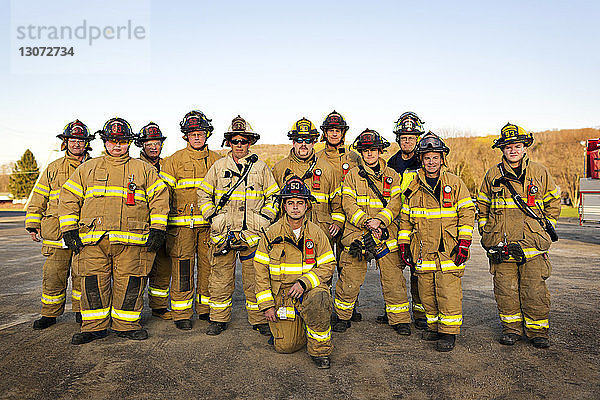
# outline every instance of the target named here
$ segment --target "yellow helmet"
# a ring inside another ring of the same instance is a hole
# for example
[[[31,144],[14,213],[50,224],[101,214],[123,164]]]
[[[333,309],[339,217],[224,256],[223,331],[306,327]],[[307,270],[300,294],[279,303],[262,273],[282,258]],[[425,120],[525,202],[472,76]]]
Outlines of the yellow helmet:
[[[501,148],[509,144],[514,143],[524,143],[525,146],[528,147],[532,144],[534,140],[532,134],[525,131],[522,127],[512,124],[509,121],[501,130],[500,137],[494,140],[494,145],[493,143],[492,148]]]
[[[287,134],[288,138],[292,139],[299,137],[307,137],[305,136],[311,137],[315,139],[319,136],[319,134],[314,124],[309,120],[305,118],[301,118],[301,119],[294,123],[291,129]]]

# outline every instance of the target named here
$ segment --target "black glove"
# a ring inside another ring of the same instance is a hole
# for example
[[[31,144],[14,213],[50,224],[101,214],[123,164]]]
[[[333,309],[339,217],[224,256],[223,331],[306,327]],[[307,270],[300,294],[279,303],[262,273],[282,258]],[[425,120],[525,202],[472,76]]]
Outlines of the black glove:
[[[486,252],[486,254],[491,264],[499,264],[503,262],[503,247],[499,246],[493,246],[489,248],[488,248]]]
[[[148,238],[146,242],[146,246],[148,247],[148,251],[155,252],[159,250],[164,244],[166,240],[166,231],[161,230],[153,228],[150,228]]]
[[[63,239],[67,247],[72,250],[75,255],[80,253],[80,252],[84,246],[79,236],[79,229],[63,232]]]
[[[365,250],[373,254],[377,253],[376,252],[376,243],[373,236],[371,232],[366,233],[362,236],[364,244]]]
[[[511,243],[507,246],[508,250],[508,254],[514,258],[519,266],[525,264],[526,260],[526,258],[523,250],[519,244],[517,243]]]
[[[359,239],[355,239],[351,244],[349,248],[349,253],[352,257],[356,258],[360,261],[362,261],[363,257],[363,246]]]

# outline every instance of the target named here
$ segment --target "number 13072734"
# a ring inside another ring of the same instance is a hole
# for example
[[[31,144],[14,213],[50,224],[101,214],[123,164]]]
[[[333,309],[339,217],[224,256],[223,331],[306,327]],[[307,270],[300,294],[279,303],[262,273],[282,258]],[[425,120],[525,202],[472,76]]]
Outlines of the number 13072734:
[[[74,47],[19,47],[20,56],[32,56],[37,57],[46,56],[50,57],[55,56],[74,56]]]

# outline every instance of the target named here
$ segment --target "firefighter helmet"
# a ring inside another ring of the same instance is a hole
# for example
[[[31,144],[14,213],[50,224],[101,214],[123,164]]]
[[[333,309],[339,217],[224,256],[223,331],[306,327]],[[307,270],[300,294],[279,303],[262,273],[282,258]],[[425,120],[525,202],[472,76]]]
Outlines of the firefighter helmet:
[[[143,142],[154,140],[159,140],[163,143],[166,138],[162,133],[158,125],[154,122],[150,122],[145,126],[141,129],[134,142],[137,147],[143,147]]]
[[[334,110],[330,113],[326,117],[320,128],[323,133],[321,137],[321,141],[325,141],[326,132],[328,129],[337,128],[342,131],[342,141],[343,143],[343,138],[347,131],[348,131],[349,127],[347,123],[341,114]]]
[[[377,132],[373,130],[367,128],[356,138],[352,145],[353,148],[360,152],[367,149],[378,149],[382,151],[390,146],[390,142],[383,137]]]
[[[103,126],[102,130],[98,131],[100,138],[105,141],[110,140],[116,139],[121,140],[134,140],[136,137],[129,123],[125,120],[119,117],[115,117],[108,120]]]
[[[309,120],[303,117],[299,121],[295,122],[291,129],[286,136],[292,140],[299,137],[309,137],[315,139],[319,136],[319,134],[314,124]]]
[[[533,143],[534,139],[532,134],[525,131],[522,127],[512,124],[509,121],[501,130],[500,137],[494,140],[494,145],[493,143],[492,148],[501,148],[509,144],[514,143],[523,143],[527,148]]]
[[[305,183],[302,179],[295,175],[286,181],[285,185],[276,196],[280,201],[291,198],[300,198],[305,199],[308,201],[316,201],[315,197],[311,193],[309,189]]]
[[[76,139],[80,139],[89,142],[95,138],[95,134],[91,133],[86,125],[82,122],[77,119],[76,120],[68,123],[64,128],[63,132],[56,137],[65,140],[71,138]]]
[[[444,154],[448,154],[450,150],[441,138],[433,132],[430,131],[422,137],[417,145],[416,150],[416,154],[423,154],[429,152],[439,152]]]
[[[395,124],[393,132],[394,132],[398,141],[400,136],[405,135],[414,135],[419,136],[425,133],[423,127],[424,122],[420,120],[416,113],[409,111],[402,114],[398,119]]]
[[[180,123],[180,128],[182,133],[184,133],[184,138],[187,138],[187,134],[191,132],[198,131],[206,131],[207,140],[213,132],[214,128],[211,124],[212,120],[207,118],[204,113],[198,110],[194,110],[189,112],[185,115]]]
[[[249,139],[251,145],[255,144],[260,138],[259,134],[253,131],[252,126],[239,115],[232,120],[232,121],[228,131],[224,133],[224,137],[223,144],[224,144],[233,137],[237,135],[243,136]]]

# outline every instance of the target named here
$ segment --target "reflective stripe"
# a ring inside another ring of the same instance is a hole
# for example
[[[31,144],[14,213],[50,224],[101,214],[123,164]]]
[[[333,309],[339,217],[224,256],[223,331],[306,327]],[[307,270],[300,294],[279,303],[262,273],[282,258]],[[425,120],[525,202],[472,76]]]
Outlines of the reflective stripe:
[[[456,204],[456,208],[459,209],[463,207],[475,207],[475,205],[470,197],[468,197],[458,201]]]
[[[165,172],[161,171],[158,176],[170,186],[173,187],[176,185],[176,180],[172,175],[168,174]]]
[[[168,297],[169,293],[169,289],[160,289],[149,286],[148,288],[148,292],[149,296],[165,298]]]
[[[342,301],[337,298],[334,299],[334,304],[336,308],[343,310],[351,310],[354,308],[355,302],[352,302],[350,303]]]
[[[401,213],[404,213],[406,215],[410,215],[411,208],[410,207],[407,203],[402,204]]]
[[[331,216],[334,221],[344,223],[346,218],[345,219],[345,215],[341,213],[332,213]]]
[[[508,198],[498,197],[499,198],[494,198],[491,203],[491,207],[493,208],[502,209],[518,209],[518,207],[512,198]],[[535,201],[536,205],[542,209],[544,208],[543,201],[541,200],[536,199]]]
[[[271,185],[266,189],[264,191],[265,197],[269,197],[279,191],[279,188],[277,184],[275,183]]]
[[[523,320],[521,312],[516,314],[510,314],[512,315],[506,314],[499,314],[501,321],[507,323],[520,322]]]
[[[86,199],[94,197],[116,197],[127,198],[129,190],[127,188],[115,186],[92,186],[87,188],[84,197]],[[139,189],[134,191],[134,198],[135,200],[147,202],[147,197],[144,191]]]
[[[437,267],[435,261],[425,261],[421,260],[421,262],[417,261],[417,263],[415,267],[416,270],[421,271],[433,271],[437,270]]]
[[[307,335],[308,337],[321,342],[329,341],[331,338],[331,327],[329,327],[326,331],[322,332],[315,331],[310,328],[307,325],[306,328]]]
[[[67,294],[63,293],[59,295],[54,296],[45,294],[46,293],[42,293],[41,299],[41,303],[50,305],[53,304],[59,304],[65,301],[66,295]]]
[[[152,225],[157,224],[166,226],[167,224],[168,219],[166,214],[151,214],[150,217],[150,224]]]
[[[390,224],[394,217],[392,213],[389,209],[385,208],[384,208],[379,212],[378,216],[385,218],[385,219],[386,224]]]
[[[409,310],[409,304],[410,303],[406,302],[405,303],[397,304],[386,304],[386,312],[391,313],[397,314],[398,313],[408,312]]]
[[[171,306],[172,310],[184,310],[189,309],[192,307],[193,299],[179,301],[175,301],[171,299]]]
[[[413,311],[424,312],[425,312],[425,309],[423,305],[419,303],[413,303],[412,307]]]
[[[63,188],[69,191],[77,196],[81,198],[83,198],[83,187],[77,184],[70,179],[63,185]]]
[[[385,255],[389,254],[390,250],[386,247],[385,246],[384,249],[375,255],[375,259],[379,260],[380,259],[384,257]]]
[[[252,234],[245,233],[241,235],[243,240],[251,247],[253,247],[258,244],[259,240],[260,240],[260,236]]]
[[[258,311],[259,309],[258,303],[251,302],[247,300],[246,301],[246,309],[249,311]]]
[[[198,304],[207,305],[211,304],[210,303],[210,297],[206,296],[203,296],[197,293],[196,296],[196,300]]]
[[[313,288],[319,286],[320,282],[319,278],[318,277],[315,273],[311,271],[303,275],[305,277],[309,280]]]
[[[555,189],[546,193],[543,198],[543,201],[546,202],[550,199],[553,198],[558,199],[559,197],[559,192],[558,188],[555,188]]]
[[[409,230],[400,230],[398,233],[398,240],[401,241],[409,242],[410,240],[410,235],[411,231]]]
[[[61,228],[67,226],[76,225],[79,221],[79,216],[77,215],[72,214],[70,215],[65,215],[59,216],[59,224]]]
[[[41,214],[27,213],[25,218],[25,222],[26,224],[32,222],[41,222],[42,216]]]
[[[201,215],[195,215],[193,216],[188,215],[184,216],[168,216],[168,226],[190,226],[192,221],[194,222],[194,226],[199,225],[208,225],[208,221]]]
[[[335,257],[332,251],[329,251],[316,258],[317,265],[320,265],[331,262],[335,262]]]
[[[449,326],[458,326],[462,325],[463,317],[462,319],[462,314],[454,315],[447,316],[440,313],[438,316],[438,322],[441,324]]]
[[[175,186],[175,189],[196,188],[200,188],[204,180],[204,178],[199,178],[201,179],[182,179],[178,180]]]
[[[437,323],[439,318],[437,314],[436,315],[426,314],[427,323],[430,324],[432,324]]]
[[[80,291],[72,290],[72,300],[80,300],[81,298],[81,293]]]
[[[254,260],[258,262],[263,264],[268,265],[270,261],[270,258],[268,254],[258,251],[256,251],[254,258]]]
[[[47,198],[50,193],[50,188],[40,183],[39,183],[34,187],[33,191]]]
[[[160,180],[158,180],[147,189],[146,190],[146,195],[151,198],[152,198],[157,190],[164,188],[166,188],[164,181]]]
[[[60,189],[54,189],[50,191],[50,195],[49,198],[50,200],[54,200],[59,198],[60,190],[62,189],[58,188]]]
[[[210,301],[210,308],[213,309],[218,309],[222,310],[231,307],[232,303],[232,299],[230,298],[224,302],[217,302],[213,300]]]
[[[312,270],[314,264],[286,263],[282,263],[280,264],[269,264],[269,270],[272,275],[301,275],[308,272]]]
[[[465,266],[466,263],[461,264],[460,266],[456,266],[454,262],[451,260],[445,260],[440,262],[440,266],[442,271],[460,270],[464,270]]]
[[[458,234],[459,236],[463,236],[472,237],[474,227],[467,225],[463,225],[458,228]]]
[[[42,244],[45,245],[53,247],[57,247],[67,249],[67,247],[62,239],[58,241],[43,239]]]
[[[274,299],[272,293],[270,289],[264,291],[262,291],[256,294],[257,304],[261,304],[268,301],[274,301]]]
[[[390,252],[393,252],[397,250],[398,246],[398,242],[397,240],[392,238],[393,239],[388,239],[385,243]]]
[[[479,192],[477,199],[477,200],[482,202],[485,203],[490,204],[491,202],[489,198],[485,193],[481,192]]]
[[[485,226],[486,222],[487,224],[488,218],[480,218],[478,221],[479,226],[481,227]]]
[[[410,217],[415,218],[435,219],[444,218],[456,217],[457,215],[456,208],[410,208]]]
[[[526,328],[539,330],[544,329],[548,329],[549,327],[549,323],[548,319],[536,320],[529,319],[529,318],[525,316],[524,318],[525,320],[525,326]]]
[[[363,211],[359,209],[352,215],[350,222],[356,226],[362,217],[366,215],[367,214]]]
[[[89,320],[98,320],[103,319],[108,317],[110,313],[110,307],[102,309],[85,310],[81,310],[82,320],[86,321]]]
[[[116,309],[113,308],[111,311],[111,315],[113,318],[125,321],[131,322],[135,322],[139,320],[140,318],[141,312],[139,311],[128,311]]]

